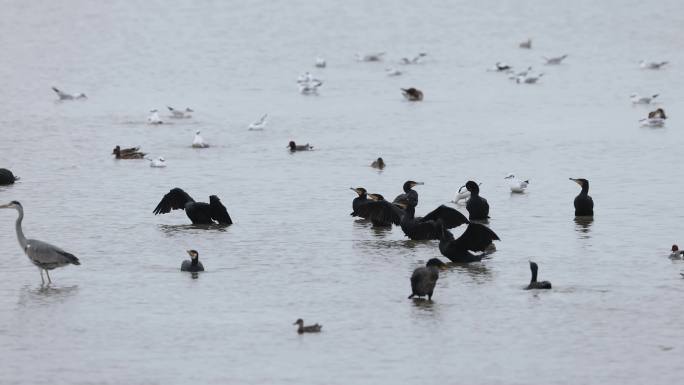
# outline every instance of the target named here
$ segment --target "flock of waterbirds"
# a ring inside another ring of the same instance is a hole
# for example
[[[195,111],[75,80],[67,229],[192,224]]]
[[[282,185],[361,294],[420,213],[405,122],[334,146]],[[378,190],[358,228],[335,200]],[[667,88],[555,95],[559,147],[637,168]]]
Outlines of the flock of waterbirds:
[[[421,217],[415,213],[418,202],[418,193],[414,188],[424,183],[409,180],[403,184],[403,192],[390,202],[379,193],[368,193],[364,187],[351,187],[358,195],[353,199],[351,215],[369,221],[373,227],[387,227],[398,226],[410,240],[438,240],[439,252],[453,263],[464,264],[478,261],[496,250],[493,242],[501,239],[489,226],[489,206],[486,199],[480,195],[480,183],[469,181],[459,188],[452,203],[458,207],[464,205],[469,217],[452,207],[441,205]],[[228,211],[217,195],[211,195],[208,203],[198,202],[177,186],[164,195],[153,211],[154,215],[167,213],[179,209],[184,211],[193,224],[227,226],[233,223]],[[42,283],[45,284],[43,270],[50,285],[49,270],[80,262],[77,257],[54,245],[24,236],[22,227],[24,208],[17,200],[0,206],[0,209],[15,209],[18,213],[15,230],[19,244],[32,263],[39,268]],[[437,258],[432,258],[422,267],[416,268],[410,278],[411,292],[410,298],[426,296],[431,302],[439,275],[439,271],[448,265]],[[536,84],[546,73],[533,70],[531,65],[518,72],[512,66],[500,61],[487,71],[504,73],[518,84]],[[575,217],[592,220],[594,203],[589,193],[589,181],[582,178],[569,178],[580,186],[581,190],[574,200]],[[118,160],[148,159],[151,167],[163,168],[167,166],[163,155],[151,159],[137,147],[122,148],[117,144],[111,153]],[[317,95],[324,82],[307,71],[296,79],[299,90],[302,95]],[[195,274],[205,271],[197,250],[186,250],[191,259],[182,261],[181,270]],[[642,126],[663,127],[667,117],[663,108],[658,108],[639,121]],[[525,289],[552,289],[551,282],[537,280],[538,264],[529,260],[531,279]],[[530,182],[510,174],[505,177],[513,194],[524,194]],[[167,105],[169,119],[190,119],[195,111],[188,107],[181,110]],[[415,87],[399,89],[405,99],[412,102],[423,101],[423,91]],[[85,93],[69,94],[56,87],[51,87],[61,101],[87,100]],[[386,52],[355,54],[358,62],[382,62]],[[629,97],[634,105],[649,105],[655,102],[658,94],[643,96],[633,93]],[[0,185],[11,185],[20,179],[9,170],[0,167]],[[295,322],[298,333],[321,332],[322,325],[317,324],[306,326],[301,318]],[[412,57],[403,57],[397,62],[402,65],[422,64],[428,55],[422,52]],[[667,61],[640,61],[639,67],[646,70],[658,70],[667,65]],[[247,126],[249,131],[262,131],[267,127],[268,113]],[[559,56],[542,57],[545,66],[561,65],[568,57],[567,53]],[[313,150],[313,145],[290,141],[286,147],[292,152]],[[153,109],[145,121],[152,126],[167,123],[160,117],[158,109]],[[201,149],[210,147],[197,130],[191,148]],[[673,244],[670,259],[684,259],[684,252]],[[385,67],[386,76],[401,76],[404,72],[394,67]],[[387,165],[381,156],[369,165],[382,171]],[[317,56],[313,67],[320,69],[327,68],[327,60]],[[457,239],[449,230],[465,224],[466,229]],[[520,49],[532,49],[532,40],[528,39],[518,44]]]

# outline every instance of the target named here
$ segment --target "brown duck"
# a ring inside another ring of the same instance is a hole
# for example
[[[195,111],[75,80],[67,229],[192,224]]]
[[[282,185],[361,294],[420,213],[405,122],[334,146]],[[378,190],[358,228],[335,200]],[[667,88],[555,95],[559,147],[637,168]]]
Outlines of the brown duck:
[[[297,332],[300,334],[307,333],[317,333],[321,331],[322,325],[317,324],[317,323],[313,325],[304,326],[304,321],[300,318],[292,325],[299,325]]]
[[[115,159],[143,159],[147,153],[139,152],[140,147],[136,147],[121,149],[118,144],[113,150],[112,154],[115,155]]]

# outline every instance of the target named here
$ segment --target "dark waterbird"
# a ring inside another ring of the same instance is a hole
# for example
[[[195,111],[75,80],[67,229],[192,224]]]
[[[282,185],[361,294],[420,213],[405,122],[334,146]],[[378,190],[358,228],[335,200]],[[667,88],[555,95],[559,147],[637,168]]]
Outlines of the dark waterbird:
[[[204,271],[204,266],[199,260],[199,253],[195,250],[187,250],[187,252],[191,258],[190,260],[183,260],[181,267],[181,271],[190,272],[200,272]]]
[[[313,325],[304,326],[304,322],[301,318],[296,321],[292,324],[294,325],[298,325],[298,327],[297,331],[299,334],[308,333],[317,333],[321,331],[322,327],[322,326],[317,323]]]
[[[0,168],[0,185],[8,185],[16,183],[14,182],[16,181],[20,179],[20,178],[16,176],[9,170],[4,168]]]
[[[303,145],[297,145],[294,141],[290,141],[288,145],[289,148],[291,152],[304,151],[306,151],[313,150],[313,146],[309,145],[309,143],[307,143]]]
[[[351,187],[349,188],[357,193],[357,197],[353,199],[352,206],[352,213],[350,213],[351,216],[355,216],[360,217],[364,219],[368,219],[367,213],[357,212],[358,208],[369,201],[366,188],[360,187],[355,188]]]
[[[529,284],[526,288],[526,290],[535,289],[550,289],[553,287],[549,281],[540,281],[542,282],[537,281],[538,265],[534,262],[530,261],[529,263],[531,272],[531,279]]]
[[[412,87],[407,89],[402,88],[401,90],[404,97],[409,101],[422,101],[423,99],[423,93],[422,91]]]
[[[568,178],[581,186],[581,191],[574,200],[575,216],[594,216],[593,210],[594,204],[592,197],[588,195],[589,187],[589,181],[586,179],[582,179]]]
[[[399,225],[404,214],[404,210],[402,204],[387,202],[381,194],[367,194],[368,199],[361,201],[355,208],[351,215],[361,217],[372,221],[374,227],[385,227],[393,225],[391,224]]]
[[[409,206],[416,207],[418,203],[418,194],[415,190],[411,189],[417,185],[423,185],[423,182],[407,181],[403,184],[403,189],[404,193],[400,194],[394,199],[393,203],[407,203]]]
[[[441,205],[423,217],[415,217],[415,207],[401,203],[397,205],[405,209],[401,220],[400,225],[405,235],[413,240],[433,240],[440,239],[443,227],[448,228],[453,228],[470,222],[465,216],[457,210],[447,206]]]
[[[428,300],[431,300],[436,283],[439,277],[439,269],[447,266],[437,258],[432,258],[427,262],[425,267],[420,267],[415,269],[410,279],[411,283],[412,294],[407,298],[411,299],[415,296],[421,297],[424,296],[428,296]]]
[[[180,209],[185,210],[186,214],[193,224],[215,224],[215,222],[221,225],[229,225],[233,223],[225,207],[216,195],[209,196],[209,203],[197,202],[184,191],[179,188],[173,188],[170,192],[165,195],[153,211],[155,215],[168,213],[172,210]]]
[[[479,186],[476,182],[472,181],[468,181],[465,186],[470,193],[470,197],[466,205],[466,209],[469,211],[469,220],[477,220],[484,221],[489,218],[489,205],[486,199],[479,195]]]
[[[380,157],[371,163],[371,167],[379,169],[384,169],[385,165],[384,161],[382,157]]]
[[[475,255],[469,251],[480,251],[484,252],[494,240],[500,240],[497,234],[486,226],[478,223],[470,223],[465,231],[459,238],[455,239],[452,233],[443,226],[441,228],[439,248],[442,255],[448,258],[455,263],[466,263],[480,261],[485,254]]]
[[[42,282],[44,283],[43,272],[44,270],[48,279],[48,283],[52,283],[48,271],[71,264],[76,265],[81,265],[78,258],[58,247],[45,242],[33,239],[27,239],[24,235],[22,228],[22,223],[24,216],[23,206],[17,200],[4,205],[0,205],[0,209],[16,209],[18,213],[18,217],[15,226],[18,241],[22,249],[33,264],[39,268]]]
[[[112,152],[116,159],[143,159],[147,153],[140,152],[140,147],[134,147],[121,149],[119,145],[117,145]]]

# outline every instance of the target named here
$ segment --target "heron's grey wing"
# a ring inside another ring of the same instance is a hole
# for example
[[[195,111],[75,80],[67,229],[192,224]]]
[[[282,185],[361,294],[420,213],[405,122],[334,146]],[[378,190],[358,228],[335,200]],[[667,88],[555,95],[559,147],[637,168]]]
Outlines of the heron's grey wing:
[[[165,195],[153,211],[155,215],[168,213],[172,210],[179,209],[184,209],[187,202],[195,202],[186,192],[179,188],[173,188],[170,192]]]
[[[429,220],[436,221],[441,219],[445,227],[449,228],[453,228],[469,222],[465,215],[453,208],[444,205],[440,205],[440,206],[422,218],[421,222],[431,221]]]
[[[71,263],[76,265],[80,264],[78,258],[58,247],[42,241],[32,239],[27,241],[26,253],[34,263],[43,265],[47,268],[51,268]]]

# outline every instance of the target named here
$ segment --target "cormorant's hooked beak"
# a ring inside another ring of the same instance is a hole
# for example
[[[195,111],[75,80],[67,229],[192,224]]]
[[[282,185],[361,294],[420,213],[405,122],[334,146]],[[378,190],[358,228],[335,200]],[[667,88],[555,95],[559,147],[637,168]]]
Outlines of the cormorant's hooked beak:
[[[424,182],[414,182],[412,186],[412,187],[418,185],[424,185]]]
[[[573,178],[569,178],[569,180],[571,180],[578,184],[578,185],[582,186],[583,184],[581,180]]]

